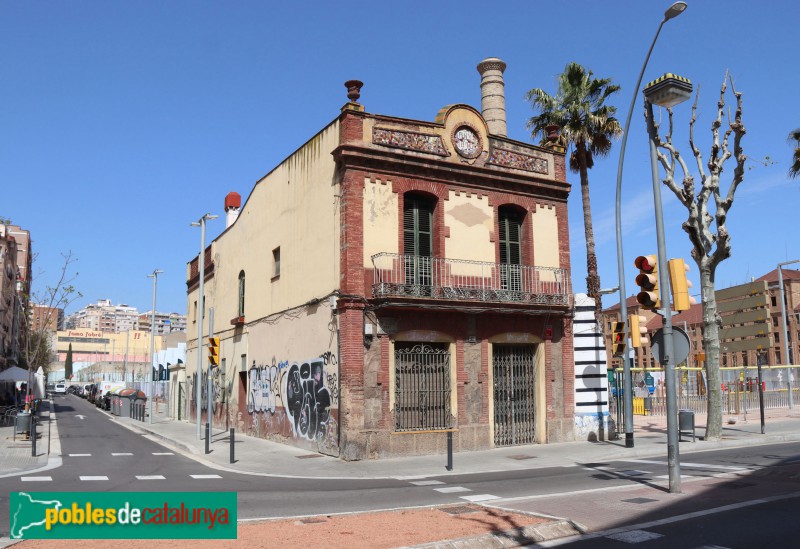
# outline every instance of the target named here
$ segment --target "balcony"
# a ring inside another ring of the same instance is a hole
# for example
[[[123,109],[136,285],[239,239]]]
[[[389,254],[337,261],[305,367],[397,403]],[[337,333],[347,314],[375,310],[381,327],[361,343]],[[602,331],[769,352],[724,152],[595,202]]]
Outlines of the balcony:
[[[404,298],[425,298],[439,300],[472,301],[491,303],[511,303],[529,305],[558,306],[569,307],[572,303],[572,298],[569,274],[567,269],[507,264],[384,253],[372,255],[373,271],[372,297],[377,298],[399,297]]]

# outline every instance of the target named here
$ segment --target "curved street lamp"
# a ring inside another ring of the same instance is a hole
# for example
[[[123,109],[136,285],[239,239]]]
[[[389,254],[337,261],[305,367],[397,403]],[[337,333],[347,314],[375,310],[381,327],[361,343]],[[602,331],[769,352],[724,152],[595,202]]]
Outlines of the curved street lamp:
[[[654,47],[664,23],[680,15],[688,7],[685,2],[680,1],[674,3],[667,9],[654,37],[640,71],[630,104],[624,128],[619,158],[616,186],[616,239],[621,321],[625,323],[625,337],[628,356],[623,359],[623,389],[625,434],[625,447],[631,449],[634,445],[633,431],[632,382],[631,373],[632,361],[629,330],[628,330],[624,264],[623,257],[621,222],[621,199],[622,177],[626,144],[633,111],[643,75]]]

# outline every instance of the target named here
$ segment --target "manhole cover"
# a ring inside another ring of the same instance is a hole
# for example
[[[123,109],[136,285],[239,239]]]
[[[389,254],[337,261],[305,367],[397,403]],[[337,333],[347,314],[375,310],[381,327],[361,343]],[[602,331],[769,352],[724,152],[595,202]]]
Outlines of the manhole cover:
[[[641,504],[653,502],[658,501],[658,500],[648,498],[638,497],[639,498],[634,498],[630,499],[622,500],[624,502],[637,504]]]
[[[478,512],[478,510],[474,508],[469,506],[462,505],[460,506],[456,506],[441,508],[440,510],[446,513],[453,515],[457,515]]]
[[[520,454],[518,455],[514,455],[508,456],[509,459],[520,460],[534,459],[536,456]]]
[[[299,459],[304,459],[317,458],[322,457],[322,454],[309,454],[305,455],[295,456]]]

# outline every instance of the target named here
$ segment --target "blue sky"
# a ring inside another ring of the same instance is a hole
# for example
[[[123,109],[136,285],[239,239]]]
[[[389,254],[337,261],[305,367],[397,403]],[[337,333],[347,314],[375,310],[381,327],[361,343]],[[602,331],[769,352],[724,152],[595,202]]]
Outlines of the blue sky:
[[[612,101],[623,121],[646,50],[670,1],[477,2],[471,1],[346,2],[173,1],[3,1],[0,5],[0,213],[31,232],[36,255],[34,291],[54,282],[66,251],[78,258],[76,286],[84,296],[68,312],[101,298],[150,310],[153,284],[146,274],[160,268],[157,309],[186,313],[185,266],[199,251],[200,231],[188,225],[207,211],[221,216],[208,226],[208,241],[224,229],[223,199],[234,190],[246,198],[254,182],[335,117],[346,100],[344,80],[364,80],[361,101],[369,112],[431,121],[443,105],[460,102],[480,107],[478,61],[494,55],[508,62],[505,75],[509,138],[531,141],[524,124],[533,113],[523,94],[536,86],[555,94],[557,75],[573,60],[623,87]],[[744,96],[745,153],[754,160],[770,156],[775,163],[764,166],[752,160],[728,219],[734,255],[717,269],[717,288],[741,283],[775,268],[776,262],[800,258],[800,245],[791,224],[800,202],[800,183],[786,177],[792,150],[785,136],[800,124],[796,31],[800,7],[795,1],[691,0],[685,13],[665,25],[644,77],[645,83],[668,71],[684,75],[701,88],[696,140],[707,159],[720,84],[727,68]],[[649,160],[641,100],[637,102],[626,153],[623,196],[623,230],[628,294],[634,291],[634,256],[655,251]],[[616,246],[614,236],[614,193],[619,146],[590,172],[592,205],[602,286],[617,286]],[[578,176],[571,174],[570,220],[575,291],[585,288],[585,253]],[[669,257],[688,257],[690,246],[679,225],[687,214],[665,188],[663,193]],[[686,137],[690,108],[688,103],[675,108],[676,141],[686,157],[690,154]],[[725,191],[734,166],[731,162],[722,185]]]

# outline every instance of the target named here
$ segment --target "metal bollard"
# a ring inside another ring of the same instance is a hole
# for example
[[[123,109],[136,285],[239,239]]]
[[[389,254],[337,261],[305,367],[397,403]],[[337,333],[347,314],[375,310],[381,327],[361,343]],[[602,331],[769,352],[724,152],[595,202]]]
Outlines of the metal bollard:
[[[30,432],[31,436],[32,444],[31,457],[37,457],[36,444],[36,437],[37,439],[36,430],[36,417],[32,413],[31,418]]]
[[[447,436],[447,464],[446,468],[449,472],[453,470],[453,448],[452,431],[448,431]]]
[[[235,432],[234,428],[230,428],[230,438],[229,436],[230,443],[230,462],[231,464],[235,462],[235,453],[234,448],[235,436]]]
[[[210,433],[211,431],[209,422],[206,422],[206,427],[205,448],[205,454],[209,454],[210,452]]]

